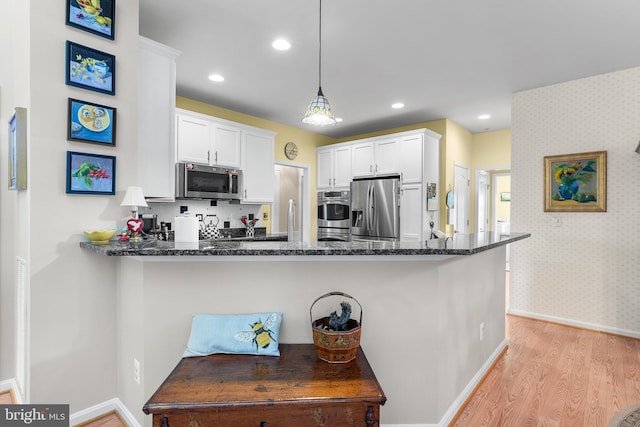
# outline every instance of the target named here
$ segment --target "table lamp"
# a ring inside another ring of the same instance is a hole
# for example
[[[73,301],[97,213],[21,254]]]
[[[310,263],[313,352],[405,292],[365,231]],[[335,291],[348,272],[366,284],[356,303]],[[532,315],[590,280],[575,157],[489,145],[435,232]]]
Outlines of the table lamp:
[[[142,230],[144,222],[138,218],[138,207],[140,206],[147,207],[148,205],[146,201],[141,187],[131,186],[127,188],[124,198],[121,203],[121,206],[130,206],[132,218],[127,221],[127,227],[131,232],[130,241],[138,241],[142,240],[139,233]]]

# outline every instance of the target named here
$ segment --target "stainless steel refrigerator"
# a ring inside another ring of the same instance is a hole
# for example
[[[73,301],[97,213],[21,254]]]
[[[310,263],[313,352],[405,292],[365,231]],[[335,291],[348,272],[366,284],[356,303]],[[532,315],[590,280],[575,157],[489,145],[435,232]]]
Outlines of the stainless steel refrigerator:
[[[398,176],[380,178],[362,179],[354,180],[351,184],[351,199],[350,203],[351,215],[351,240],[399,240],[400,232],[399,201],[400,181]]]

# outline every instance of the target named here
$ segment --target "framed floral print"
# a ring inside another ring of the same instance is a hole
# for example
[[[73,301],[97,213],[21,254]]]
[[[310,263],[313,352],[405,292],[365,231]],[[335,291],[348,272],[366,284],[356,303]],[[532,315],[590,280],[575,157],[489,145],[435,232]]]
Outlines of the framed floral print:
[[[66,194],[91,194],[114,195],[115,191],[116,167],[116,158],[112,156],[67,151],[66,186]]]
[[[66,84],[111,95],[115,95],[116,59],[114,55],[103,52],[68,41],[66,43]]]
[[[544,212],[606,212],[606,151],[550,156],[544,156]]]
[[[66,0],[66,24],[84,31],[92,33],[99,36],[114,40],[115,30],[115,0]]]

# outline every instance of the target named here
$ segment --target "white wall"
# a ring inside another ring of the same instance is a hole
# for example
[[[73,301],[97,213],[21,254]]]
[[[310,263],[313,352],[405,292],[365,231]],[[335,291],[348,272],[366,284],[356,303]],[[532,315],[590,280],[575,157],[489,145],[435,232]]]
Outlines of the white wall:
[[[11,109],[24,102],[29,110],[29,161],[28,190],[20,193],[6,191],[5,171],[2,180],[2,296],[13,287],[13,261],[18,254],[28,260],[31,299],[30,312],[31,337],[30,348],[31,401],[41,403],[71,403],[71,413],[116,397],[116,263],[112,260],[94,257],[79,248],[83,229],[112,227],[128,212],[119,206],[124,190],[135,180],[137,99],[126,94],[136,93],[138,14],[138,1],[118,2],[115,42],[64,25],[64,2],[30,1],[2,2],[2,21],[15,22],[13,45],[19,48],[18,57],[8,75],[3,64],[2,85],[15,86],[16,94],[2,104],[3,131]],[[65,85],[65,40],[71,41],[116,55],[116,96],[109,96]],[[65,194],[66,150],[113,155],[117,157],[117,196],[82,196]],[[117,147],[110,147],[66,141],[67,101],[68,96],[118,108]],[[13,367],[4,364],[5,353],[14,351],[13,337],[5,333],[5,301],[3,297],[2,337],[2,375],[13,376]],[[4,238],[7,234],[27,243],[7,245]],[[3,148],[7,144],[2,132]]]
[[[3,59],[0,63],[0,314],[0,379],[15,378],[15,315],[14,306],[16,298],[14,290],[14,273],[15,257],[19,256],[24,259],[28,259],[26,230],[28,221],[28,192],[8,191],[8,181],[6,153],[8,153],[8,122],[13,114],[15,107],[28,107],[28,95],[29,41],[28,2],[1,2],[0,7],[0,54]]]
[[[510,304],[512,311],[640,337],[640,293],[638,288],[640,233],[639,209],[640,156],[635,152],[640,136],[640,67],[522,92],[514,95],[512,109],[512,231],[531,232],[532,237],[512,246]],[[543,156],[585,152],[607,150],[607,213],[543,213]],[[561,227],[552,226],[553,217],[561,221]]]

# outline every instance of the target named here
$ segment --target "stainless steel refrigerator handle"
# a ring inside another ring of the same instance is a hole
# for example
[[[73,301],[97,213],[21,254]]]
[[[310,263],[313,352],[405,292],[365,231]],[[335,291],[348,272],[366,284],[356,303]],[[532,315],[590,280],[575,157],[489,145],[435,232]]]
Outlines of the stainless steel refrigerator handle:
[[[229,182],[229,194],[233,193],[232,192],[232,183],[233,181],[231,172],[228,172]],[[216,163],[217,161],[217,151],[216,153]]]
[[[369,190],[370,198],[369,196],[368,203],[368,223],[367,225],[368,229],[370,235],[373,230],[374,221],[373,214],[374,216],[375,194],[375,187],[370,182]]]

